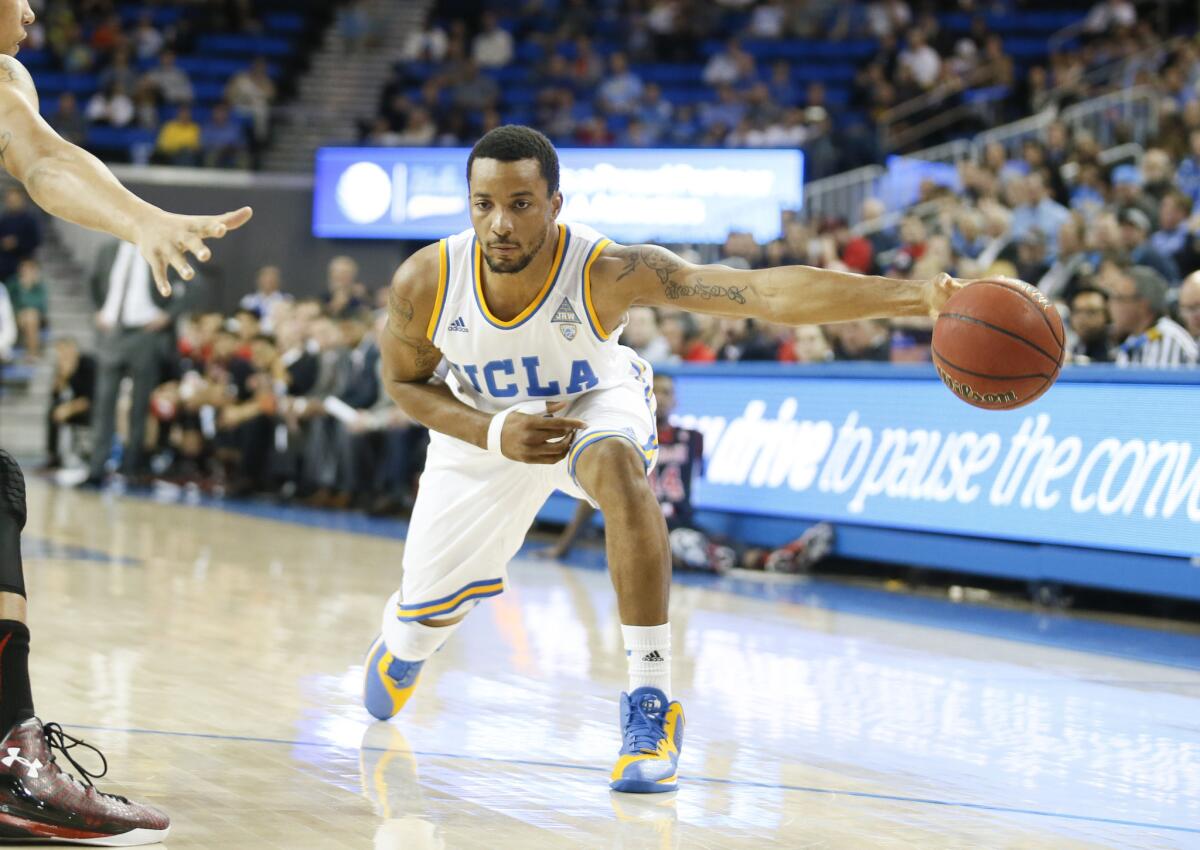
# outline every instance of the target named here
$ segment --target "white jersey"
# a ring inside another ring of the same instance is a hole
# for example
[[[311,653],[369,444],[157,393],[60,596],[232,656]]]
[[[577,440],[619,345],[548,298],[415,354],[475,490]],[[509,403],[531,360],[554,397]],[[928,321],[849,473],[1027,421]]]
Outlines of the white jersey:
[[[439,241],[439,277],[437,297],[426,335],[446,357],[447,382],[458,399],[489,414],[522,402],[570,400],[592,390],[609,388],[640,374],[645,366],[633,351],[617,344],[622,325],[607,333],[600,323],[591,298],[590,269],[609,240],[587,226],[559,224],[558,242],[550,272],[541,290],[523,311],[508,322],[494,316],[486,303],[481,276],[484,260],[473,229]]]

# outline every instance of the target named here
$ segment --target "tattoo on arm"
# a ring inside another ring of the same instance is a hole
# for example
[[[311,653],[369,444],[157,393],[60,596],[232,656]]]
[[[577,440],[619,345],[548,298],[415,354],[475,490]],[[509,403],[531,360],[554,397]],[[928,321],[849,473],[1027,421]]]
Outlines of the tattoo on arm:
[[[422,329],[418,328],[415,335],[411,333],[410,326],[414,320],[415,310],[412,301],[399,295],[393,288],[389,293],[389,315],[387,325],[388,332],[402,344],[412,349],[414,365],[422,372],[432,372],[440,358],[437,350],[425,336]]]
[[[12,131],[4,131],[0,133],[0,165],[6,166],[5,155],[12,140]]]
[[[663,286],[667,299],[674,300],[689,297],[697,297],[703,300],[726,300],[745,305],[748,286],[726,286],[706,284],[699,276],[687,282],[678,279],[677,273],[684,267],[670,252],[656,246],[633,246],[621,249],[618,254],[626,263],[617,278],[618,281],[634,273],[640,265],[654,272]]]
[[[17,82],[18,78],[12,67],[5,64],[0,66],[0,83]]]

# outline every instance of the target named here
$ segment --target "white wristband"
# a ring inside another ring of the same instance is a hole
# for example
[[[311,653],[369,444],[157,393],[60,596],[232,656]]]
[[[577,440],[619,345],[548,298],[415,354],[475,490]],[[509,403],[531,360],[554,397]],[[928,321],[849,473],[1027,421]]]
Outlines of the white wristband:
[[[514,406],[505,409],[493,415],[489,425],[487,436],[487,451],[497,454],[503,455],[501,448],[501,436],[505,420],[512,412],[517,412],[518,408]]]

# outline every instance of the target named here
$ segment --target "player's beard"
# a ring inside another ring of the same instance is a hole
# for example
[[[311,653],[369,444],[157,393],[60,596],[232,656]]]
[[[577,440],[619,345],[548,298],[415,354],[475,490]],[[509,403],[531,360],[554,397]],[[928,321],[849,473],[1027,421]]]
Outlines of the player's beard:
[[[541,238],[530,251],[511,260],[501,261],[494,260],[486,251],[481,252],[490,271],[496,274],[516,274],[524,270],[532,261],[542,248],[546,239],[546,232],[544,231]]]

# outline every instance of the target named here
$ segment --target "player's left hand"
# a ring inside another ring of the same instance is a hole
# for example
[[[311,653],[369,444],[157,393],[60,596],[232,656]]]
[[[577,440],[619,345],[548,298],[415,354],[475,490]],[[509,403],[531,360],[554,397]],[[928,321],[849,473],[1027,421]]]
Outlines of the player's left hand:
[[[211,259],[211,253],[204,240],[223,238],[229,231],[239,228],[249,221],[253,213],[249,206],[238,210],[217,216],[192,216],[175,214],[157,210],[139,224],[136,242],[142,255],[150,265],[155,283],[160,293],[165,297],[171,293],[171,287],[168,278],[168,267],[173,268],[183,280],[191,280],[195,273],[186,256],[189,252],[202,263]]]
[[[924,283],[924,300],[928,309],[929,316],[936,319],[945,303],[950,297],[962,288],[965,284],[956,280],[946,273],[940,273]]]

